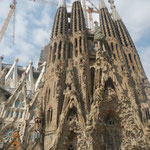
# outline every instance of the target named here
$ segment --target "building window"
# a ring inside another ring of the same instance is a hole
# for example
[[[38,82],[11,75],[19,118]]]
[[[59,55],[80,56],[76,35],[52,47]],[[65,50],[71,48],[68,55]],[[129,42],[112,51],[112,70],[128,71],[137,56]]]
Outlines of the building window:
[[[11,114],[11,119],[13,117],[14,111],[12,111]]]
[[[93,96],[94,92],[94,87],[95,75],[95,68],[93,66],[90,71],[91,73],[91,93]]]
[[[8,118],[10,113],[10,111],[8,109],[6,117]]]
[[[20,102],[18,99],[15,103],[15,107],[17,107],[18,109]]]
[[[131,54],[129,54],[129,58],[132,64],[133,61],[132,60]]]
[[[75,38],[75,47],[77,48],[78,43],[77,42],[77,38]]]
[[[60,41],[59,46],[58,55],[58,59],[62,58],[61,57],[61,53],[62,41]]]
[[[114,49],[113,42],[112,44],[111,42],[111,46],[112,52]]]
[[[20,119],[23,117],[23,112],[21,112]]]

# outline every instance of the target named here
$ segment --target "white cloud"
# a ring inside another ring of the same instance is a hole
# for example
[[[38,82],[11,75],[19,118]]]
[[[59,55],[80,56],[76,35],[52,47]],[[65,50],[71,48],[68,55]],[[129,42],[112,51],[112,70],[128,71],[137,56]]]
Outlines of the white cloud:
[[[47,40],[48,42],[49,36],[50,38],[49,32],[45,31],[43,28],[39,28],[34,30],[33,29],[32,36],[34,40],[35,41],[33,41],[35,45],[39,46],[44,45],[42,46],[46,45]]]
[[[12,45],[12,38],[11,38],[13,30],[12,31],[13,26],[12,21],[12,17],[11,19],[4,36],[2,41],[0,44],[0,55],[4,55],[5,60],[3,61],[10,63],[12,63],[15,57],[18,57],[20,61],[18,62],[22,65],[27,65],[31,59],[32,60],[34,61],[34,66],[36,61],[37,64],[38,59],[39,59],[41,47],[42,47],[49,42],[50,36],[51,25],[50,23],[52,22],[51,15],[52,10],[50,5],[45,5],[29,1],[19,0],[17,0],[16,13],[16,17],[15,30],[16,28],[15,37],[15,45]],[[10,9],[9,7],[10,1],[11,0],[1,0],[0,3],[0,15],[1,13],[0,17],[0,28],[1,28],[7,16]]]

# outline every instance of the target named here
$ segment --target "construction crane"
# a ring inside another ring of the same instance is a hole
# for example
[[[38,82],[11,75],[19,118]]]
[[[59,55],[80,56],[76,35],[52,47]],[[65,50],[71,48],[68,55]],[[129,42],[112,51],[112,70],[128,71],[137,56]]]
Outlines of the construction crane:
[[[16,0],[13,0],[13,4],[11,5],[10,6],[10,10],[8,15],[5,21],[3,26],[2,27],[1,31],[0,32],[0,43],[5,33],[11,18],[13,15],[13,37],[12,35],[13,39],[14,42],[15,34],[15,12],[16,4]]]
[[[10,10],[6,19],[4,23],[0,32],[0,42],[1,42],[6,31],[10,21],[11,17],[13,17],[13,36],[12,34],[13,41],[13,45],[15,41],[15,15],[16,3],[17,5],[16,0],[13,0],[13,4],[11,5],[10,6]],[[27,0],[29,1],[38,2],[39,3],[43,3],[51,5],[53,5],[57,6],[57,3],[44,0]]]
[[[100,11],[90,0],[86,0],[92,5],[92,7],[88,7],[88,9],[84,9],[89,13],[89,28],[92,29],[93,29],[93,18],[92,13],[97,13],[98,15]]]

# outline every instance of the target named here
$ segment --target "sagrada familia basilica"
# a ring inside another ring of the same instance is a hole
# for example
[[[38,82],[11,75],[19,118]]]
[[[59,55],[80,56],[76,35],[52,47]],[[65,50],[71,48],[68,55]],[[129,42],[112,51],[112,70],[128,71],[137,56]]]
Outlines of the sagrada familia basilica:
[[[86,26],[85,18],[81,2],[80,0],[73,0],[71,12],[68,12],[66,6],[66,0],[60,0],[55,17],[50,42],[45,48],[41,57],[41,62],[36,70],[32,65],[32,61],[27,68],[16,65],[18,61],[17,58],[12,66],[3,63],[1,56],[0,59],[0,150],[150,150],[150,84],[146,76],[136,49],[131,37],[126,27],[117,11],[113,0],[109,0],[111,7],[111,13],[107,10],[104,0],[99,0],[99,18],[100,22],[95,22],[95,29],[91,33]]]

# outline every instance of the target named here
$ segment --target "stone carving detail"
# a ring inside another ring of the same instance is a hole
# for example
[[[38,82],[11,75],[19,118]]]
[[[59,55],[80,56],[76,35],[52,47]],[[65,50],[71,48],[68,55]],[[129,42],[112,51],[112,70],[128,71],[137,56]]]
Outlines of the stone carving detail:
[[[2,137],[2,133],[13,124],[18,126],[22,148],[28,150],[91,150],[150,150],[150,85],[143,70],[135,48],[131,43],[129,35],[123,35],[128,33],[121,20],[112,21],[113,17],[110,16],[108,11],[105,7],[103,0],[101,0],[102,5],[100,11],[101,27],[98,27],[98,23],[95,24],[95,29],[94,33],[86,28],[82,6],[79,0],[74,0],[71,13],[67,13],[65,0],[60,0],[54,23],[51,39],[48,48],[49,52],[46,52],[48,59],[48,63],[46,67],[46,71],[39,85],[38,90],[29,100],[27,93],[25,81],[25,72],[13,94],[9,93],[4,87],[5,69],[0,74],[0,138]],[[6,135],[6,139],[11,138],[13,130]],[[34,141],[30,143],[31,134],[35,134]],[[113,13],[116,12],[113,2],[109,0],[113,9]],[[22,105],[17,104],[18,100],[23,101]],[[15,122],[18,116],[19,122]],[[1,61],[0,68],[3,68]],[[17,116],[18,111],[21,113]],[[117,33],[115,28],[118,28]],[[18,94],[23,93],[23,96]],[[5,123],[3,120],[7,120]]]

